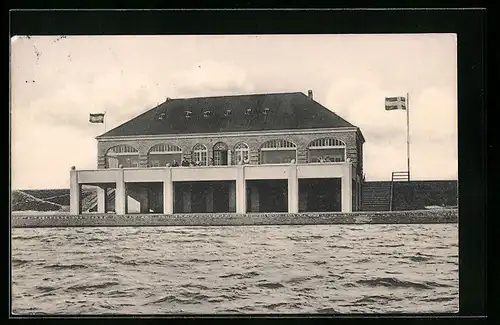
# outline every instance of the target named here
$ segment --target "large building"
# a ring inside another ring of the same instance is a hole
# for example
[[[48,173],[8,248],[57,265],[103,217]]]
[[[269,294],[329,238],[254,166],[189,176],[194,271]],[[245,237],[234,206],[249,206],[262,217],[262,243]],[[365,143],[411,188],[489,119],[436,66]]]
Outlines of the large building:
[[[360,193],[363,180],[363,145],[365,141],[360,129],[343,119],[314,100],[312,90],[306,95],[300,92],[290,93],[258,94],[180,99],[167,99],[164,103],[97,137],[98,153],[98,170],[78,170],[73,167],[70,173],[71,183],[71,214],[82,214],[80,194],[82,185],[98,186],[97,213],[114,212],[119,215],[131,213],[201,213],[224,212],[242,213],[261,212],[324,212],[328,211],[349,212],[359,210],[361,203]],[[112,193],[114,197],[114,210],[108,201]]]

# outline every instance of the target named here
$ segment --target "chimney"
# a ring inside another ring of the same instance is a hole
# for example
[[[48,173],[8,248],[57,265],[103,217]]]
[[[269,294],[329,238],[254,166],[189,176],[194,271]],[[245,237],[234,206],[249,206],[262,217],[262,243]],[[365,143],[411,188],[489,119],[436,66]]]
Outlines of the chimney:
[[[313,91],[312,90],[308,90],[308,97],[311,99],[313,99]]]

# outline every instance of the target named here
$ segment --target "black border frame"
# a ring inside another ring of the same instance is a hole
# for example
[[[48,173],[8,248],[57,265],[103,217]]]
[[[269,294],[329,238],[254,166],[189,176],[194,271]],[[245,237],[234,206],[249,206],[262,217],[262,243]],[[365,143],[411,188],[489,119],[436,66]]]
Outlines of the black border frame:
[[[310,319],[321,317],[333,317],[337,319],[357,319],[376,318],[385,321],[411,318],[424,320],[444,316],[456,319],[472,315],[475,320],[486,314],[486,185],[486,157],[487,145],[486,140],[485,63],[485,37],[486,11],[479,9],[409,9],[387,10],[383,9],[357,10],[307,10],[303,9],[273,10],[230,10],[196,10],[96,11],[92,10],[64,11],[11,11],[9,15],[10,35],[66,35],[187,34],[286,34],[349,33],[353,34],[396,33],[457,33],[458,43],[458,92],[459,112],[458,117],[459,139],[459,235],[460,309],[459,316],[451,314],[433,315],[429,314],[334,315],[234,315],[238,318],[257,318],[261,316],[272,318],[306,317]],[[96,317],[76,316],[81,319],[92,318],[104,318],[123,319],[116,316],[102,316]],[[203,317],[203,315],[181,316],[184,320]],[[210,316],[210,318],[229,318],[229,316]],[[11,318],[28,318],[15,316]]]

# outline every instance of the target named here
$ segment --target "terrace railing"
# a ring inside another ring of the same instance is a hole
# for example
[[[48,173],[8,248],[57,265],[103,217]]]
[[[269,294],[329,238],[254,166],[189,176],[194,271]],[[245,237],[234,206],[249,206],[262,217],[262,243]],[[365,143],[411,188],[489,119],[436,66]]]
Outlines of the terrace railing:
[[[394,186],[394,182],[397,181],[408,181],[410,180],[409,175],[409,171],[399,171],[397,172],[392,172],[391,180],[390,197],[390,211],[394,210],[393,209],[393,200]]]

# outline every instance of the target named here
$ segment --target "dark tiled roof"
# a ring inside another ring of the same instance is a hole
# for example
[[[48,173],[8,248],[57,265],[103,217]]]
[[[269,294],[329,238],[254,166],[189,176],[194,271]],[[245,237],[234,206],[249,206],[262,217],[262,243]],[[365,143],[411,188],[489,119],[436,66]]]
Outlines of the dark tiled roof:
[[[258,131],[271,130],[350,127],[354,126],[304,94],[299,92],[292,93],[259,94],[178,99],[170,99],[156,107],[107,132],[99,137],[176,134]],[[191,111],[190,119],[186,118],[186,111]],[[205,117],[205,111],[211,111],[211,116]],[[226,116],[226,110],[231,110],[230,114]]]

